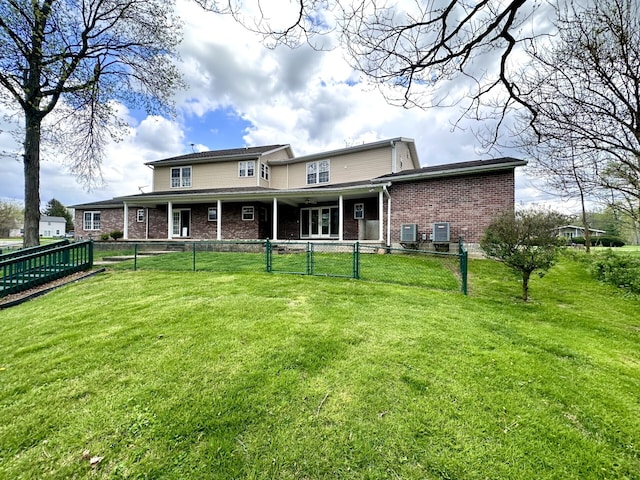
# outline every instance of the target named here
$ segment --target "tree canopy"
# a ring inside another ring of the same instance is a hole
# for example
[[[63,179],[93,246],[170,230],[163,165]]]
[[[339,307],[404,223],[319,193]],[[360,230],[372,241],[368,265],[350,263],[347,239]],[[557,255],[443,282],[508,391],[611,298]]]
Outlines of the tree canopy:
[[[514,212],[505,212],[495,217],[487,228],[480,242],[481,247],[488,256],[502,262],[515,272],[520,275],[522,282],[522,299],[527,302],[529,295],[529,282],[531,274],[537,270],[541,275],[554,265],[559,249],[564,242],[558,235],[557,227],[562,225],[564,218],[557,213],[537,208],[527,209]]]
[[[18,107],[23,115],[24,125],[25,218],[25,246],[38,245],[40,152],[43,139],[55,139],[60,150],[70,161],[71,171],[89,186],[99,175],[105,142],[109,135],[116,136],[122,124],[116,114],[115,105],[119,102],[153,111],[166,111],[171,104],[171,95],[181,82],[173,60],[175,49],[180,39],[180,23],[173,13],[173,0],[5,0],[0,3],[0,101],[12,108]],[[54,112],[49,126],[42,121]]]

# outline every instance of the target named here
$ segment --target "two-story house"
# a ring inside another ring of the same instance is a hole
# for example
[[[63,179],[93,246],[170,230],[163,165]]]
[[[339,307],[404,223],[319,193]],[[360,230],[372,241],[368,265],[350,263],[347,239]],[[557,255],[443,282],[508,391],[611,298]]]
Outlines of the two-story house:
[[[169,239],[218,240],[247,239],[347,241],[367,241],[389,246],[404,243],[455,242],[461,235],[468,243],[476,243],[493,216],[500,212],[514,209],[514,169],[527,163],[521,160],[506,158],[421,167],[413,139],[399,138],[296,157],[289,145],[272,145],[194,153],[147,163],[153,170],[152,192],[116,198],[109,200],[75,206],[75,235],[86,238],[122,229],[125,239],[136,240]]]

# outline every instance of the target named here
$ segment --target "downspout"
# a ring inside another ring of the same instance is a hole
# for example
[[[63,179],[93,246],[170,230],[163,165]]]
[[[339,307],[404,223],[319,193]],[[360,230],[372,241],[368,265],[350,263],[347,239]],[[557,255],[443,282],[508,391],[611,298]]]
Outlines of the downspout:
[[[386,246],[389,247],[391,246],[391,197],[387,189],[387,185],[383,185],[383,192],[386,194],[387,198],[387,237]]]
[[[397,171],[397,154],[396,143],[392,140],[390,143],[392,149],[391,162],[391,169],[392,173],[396,173]]]

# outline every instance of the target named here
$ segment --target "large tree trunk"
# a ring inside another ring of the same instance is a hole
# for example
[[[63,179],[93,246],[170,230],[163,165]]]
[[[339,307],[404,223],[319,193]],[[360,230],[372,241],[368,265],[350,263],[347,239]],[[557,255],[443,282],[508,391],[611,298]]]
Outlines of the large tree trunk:
[[[24,236],[23,243],[24,247],[39,246],[40,195],[39,197],[40,169],[40,148],[41,118],[39,113],[34,113],[26,112],[25,119],[25,124],[26,128],[24,150],[25,207],[24,214]]]

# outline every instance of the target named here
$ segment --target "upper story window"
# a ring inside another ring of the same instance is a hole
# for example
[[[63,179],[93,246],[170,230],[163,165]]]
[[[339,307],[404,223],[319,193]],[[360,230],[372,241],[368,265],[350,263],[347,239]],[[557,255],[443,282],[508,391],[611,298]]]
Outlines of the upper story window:
[[[253,177],[255,174],[255,161],[239,161],[238,164],[238,173],[239,177]]]
[[[307,178],[307,184],[329,183],[329,175],[330,167],[329,160],[322,160],[315,162],[310,162],[306,164]]]
[[[269,179],[269,166],[263,163],[260,164],[261,170],[261,178],[268,181]]]
[[[171,168],[171,188],[190,187],[192,183],[191,180],[192,172],[190,166],[186,167],[175,167]]]
[[[84,230],[100,230],[100,211],[88,211],[84,213]]]

